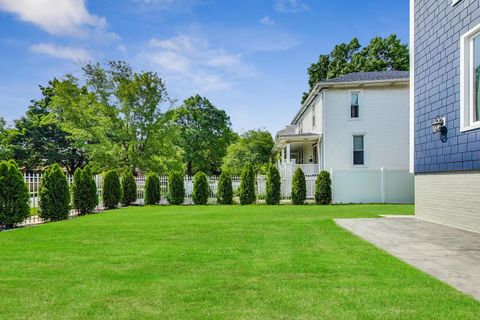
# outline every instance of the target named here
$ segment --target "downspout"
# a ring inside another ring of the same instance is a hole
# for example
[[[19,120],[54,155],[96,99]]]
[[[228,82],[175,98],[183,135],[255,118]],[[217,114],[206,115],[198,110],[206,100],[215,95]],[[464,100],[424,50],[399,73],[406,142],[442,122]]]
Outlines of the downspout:
[[[326,137],[326,113],[325,94],[326,90],[322,90],[322,116],[322,145],[321,143],[322,151],[322,170],[325,170],[326,164],[326,157],[325,153],[326,147],[325,149]]]

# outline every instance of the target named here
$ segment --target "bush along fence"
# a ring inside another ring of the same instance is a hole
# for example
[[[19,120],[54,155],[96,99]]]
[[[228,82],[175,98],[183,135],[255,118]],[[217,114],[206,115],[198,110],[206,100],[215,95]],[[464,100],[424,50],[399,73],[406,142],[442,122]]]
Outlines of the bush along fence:
[[[119,175],[117,170],[98,175],[92,175],[89,168],[81,169],[72,176],[65,176],[56,166],[52,166],[44,175],[37,173],[21,173],[14,162],[2,162],[0,168],[0,228],[33,224],[75,216],[105,209],[131,205],[179,204],[252,204],[256,203],[273,205],[290,203],[300,205],[307,203],[327,204],[344,202],[339,200],[346,192],[344,185],[351,189],[352,183],[344,173],[335,171],[332,176],[331,172],[323,171],[318,175],[305,175],[299,170],[293,178],[282,178],[276,167],[271,166],[267,172],[267,176],[255,176],[251,167],[246,167],[241,177],[224,173],[219,176],[207,176],[200,172],[194,177],[172,172],[168,177],[151,174],[147,176],[134,176],[128,172]],[[406,175],[399,171],[382,171],[380,175],[373,171],[367,176],[369,180],[357,180],[362,184],[378,180],[380,196],[369,201],[358,202],[399,202],[411,203],[410,198],[401,199],[397,201],[391,197],[392,192],[397,192],[402,185],[395,182]],[[49,194],[54,196],[60,207],[55,210],[48,209],[48,199]],[[22,204],[22,188],[25,196]],[[54,179],[58,182],[44,182]],[[366,173],[358,173],[364,177]],[[53,191],[49,188],[59,188]]]

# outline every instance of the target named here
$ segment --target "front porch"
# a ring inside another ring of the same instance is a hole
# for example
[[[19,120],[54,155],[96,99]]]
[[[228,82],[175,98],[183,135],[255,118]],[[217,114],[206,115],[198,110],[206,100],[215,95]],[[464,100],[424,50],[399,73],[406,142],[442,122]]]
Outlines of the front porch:
[[[321,163],[321,134],[307,133],[299,134],[277,135],[273,151],[279,155],[277,162],[277,166],[282,177],[291,177],[295,171],[299,168],[303,171],[305,175],[314,175],[320,173]]]

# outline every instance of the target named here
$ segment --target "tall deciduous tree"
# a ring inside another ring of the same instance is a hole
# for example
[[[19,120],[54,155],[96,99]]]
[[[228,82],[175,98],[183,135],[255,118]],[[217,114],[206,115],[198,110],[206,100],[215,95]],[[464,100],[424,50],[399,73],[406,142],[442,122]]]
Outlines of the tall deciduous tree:
[[[333,78],[353,72],[383,71],[388,70],[394,70],[407,71],[409,68],[409,52],[407,44],[402,44],[400,39],[394,33],[385,38],[379,37],[373,38],[367,46],[362,48],[357,38],[352,39],[349,43],[342,43],[334,47],[330,54],[324,54],[320,55],[318,61],[312,64],[308,69],[310,91],[314,87],[317,82]],[[302,102],[306,99],[309,93],[303,93]]]
[[[32,100],[31,105],[28,109],[25,116],[20,119],[15,121],[15,130],[11,130],[11,140],[13,152],[13,157],[17,160],[20,165],[32,170],[41,169],[58,162],[69,174],[74,174],[76,169],[85,165],[87,160],[86,155],[82,147],[76,146],[68,133],[61,129],[57,123],[53,120],[51,112],[51,103],[54,96],[54,86],[59,82],[56,80],[52,80],[47,87],[39,86],[43,97],[38,100]]]
[[[10,143],[9,134],[8,130],[6,126],[6,122],[1,116],[0,119],[0,161],[3,160],[7,160],[11,158],[12,154],[12,147]]]
[[[234,174],[240,174],[244,166],[248,163],[252,165],[255,171],[266,171],[271,155],[271,151],[274,145],[274,141],[270,133],[265,130],[250,130],[241,135],[241,137],[227,148],[227,153],[223,160],[222,170],[228,171]]]
[[[231,128],[231,124],[230,119],[226,112],[213,106],[209,100],[198,95],[195,95],[185,100],[182,106],[170,111],[170,117],[179,126],[181,133],[179,137],[179,143],[184,150],[184,161],[187,165],[188,174],[194,174],[195,172],[202,171],[209,174],[215,174],[219,172],[224,157],[228,146],[236,137]]]
[[[84,145],[88,153],[90,160],[97,170],[113,167],[140,170],[144,172],[152,171],[165,173],[173,169],[178,170],[182,169],[181,158],[181,150],[173,144],[175,128],[167,119],[161,109],[162,106],[167,107],[170,103],[164,82],[155,72],[134,72],[130,66],[124,62],[110,62],[106,68],[98,64],[88,64],[83,68],[85,84],[81,86],[79,80],[69,74],[55,86],[53,104],[56,116],[63,129],[75,137],[77,143]]]

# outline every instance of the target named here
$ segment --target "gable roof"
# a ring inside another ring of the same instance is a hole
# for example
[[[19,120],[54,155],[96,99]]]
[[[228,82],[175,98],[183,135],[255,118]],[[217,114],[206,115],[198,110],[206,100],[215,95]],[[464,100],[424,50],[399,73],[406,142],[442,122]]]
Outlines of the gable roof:
[[[335,83],[356,82],[370,81],[385,80],[398,80],[402,79],[409,80],[409,71],[381,71],[379,72],[357,72],[348,74],[335,78],[319,82],[318,84],[327,83]]]
[[[376,71],[374,72],[357,72],[348,74],[338,77],[318,82],[309,94],[309,95],[295,116],[291,123],[293,125],[305,111],[315,97],[322,89],[337,86],[342,86],[342,87],[351,85],[354,86],[366,85],[370,84],[373,85],[389,83],[405,82],[409,82],[409,71]]]

